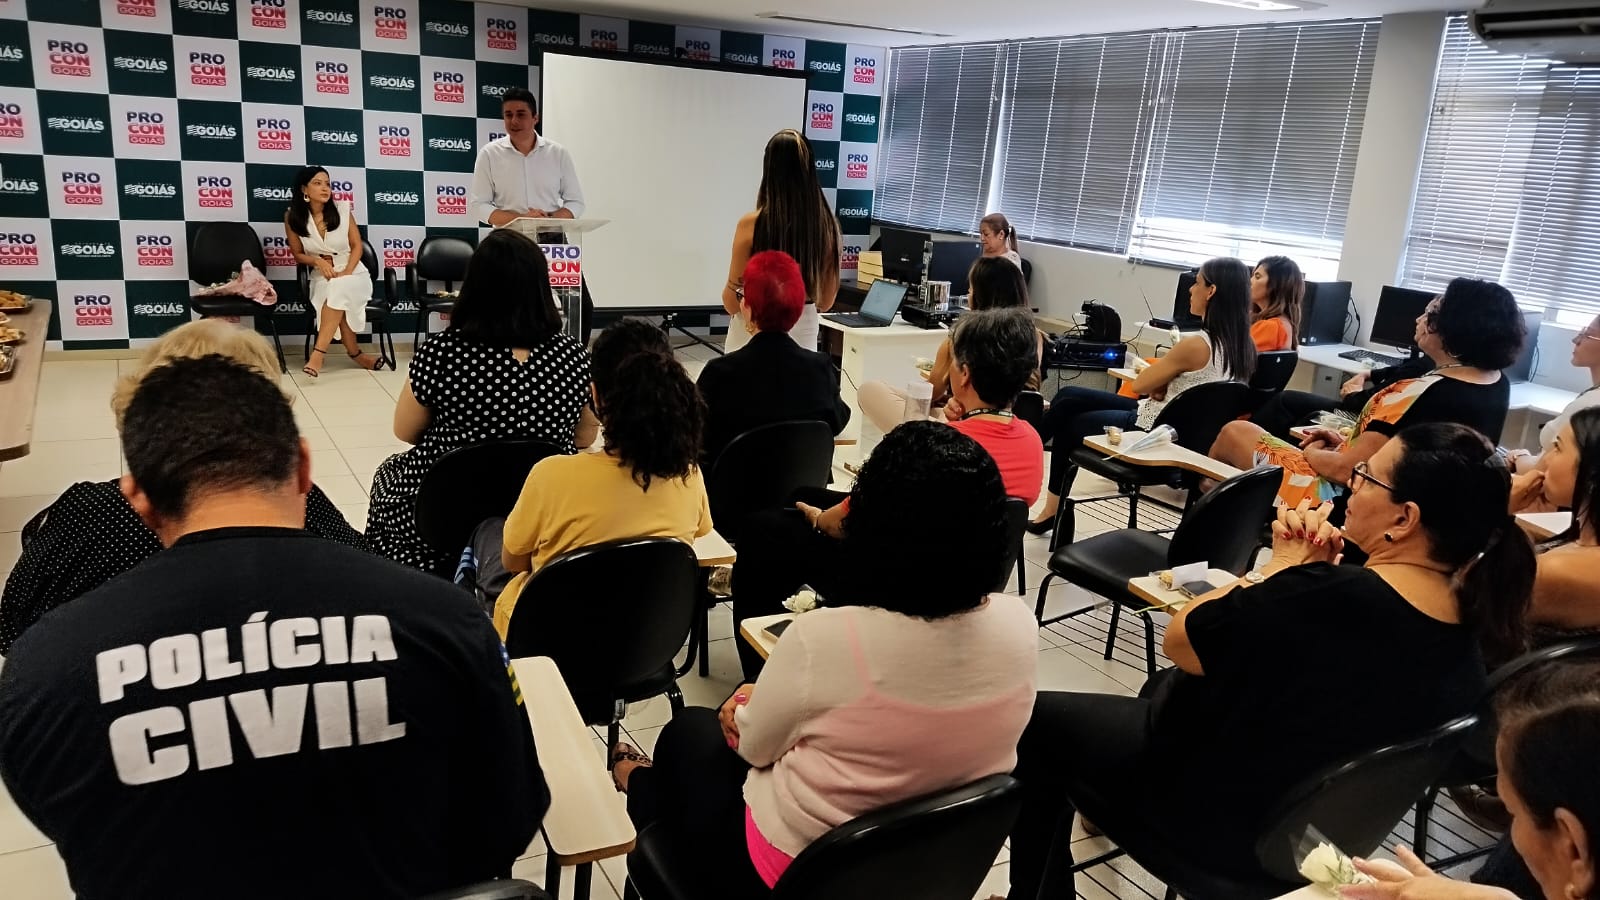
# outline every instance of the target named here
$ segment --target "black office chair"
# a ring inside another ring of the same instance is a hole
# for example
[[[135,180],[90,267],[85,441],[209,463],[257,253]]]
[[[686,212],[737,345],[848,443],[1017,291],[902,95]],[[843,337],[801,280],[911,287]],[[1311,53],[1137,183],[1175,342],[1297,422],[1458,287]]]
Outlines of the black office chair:
[[[430,548],[440,553],[459,554],[468,543],[474,530],[485,519],[507,516],[512,510],[533,465],[543,458],[562,453],[558,448],[540,441],[528,439],[506,439],[465,446],[446,453],[425,474],[415,500],[415,518],[419,536]]]
[[[1007,545],[1007,556],[1001,568],[995,592],[1004,592],[1009,581],[1011,572],[1014,567],[1016,573],[1019,595],[1025,595],[1027,591],[1025,576],[1025,560],[1023,556],[1023,543],[1027,525],[1030,521],[1029,504],[1018,498],[1006,498],[1005,525]]]
[[[1289,791],[1280,807],[1265,818],[1254,842],[1260,873],[1242,878],[1207,870],[1207,860],[1197,857],[1187,844],[1158,829],[1123,829],[1106,820],[1106,836],[1118,849],[1073,866],[1075,873],[1126,854],[1167,886],[1167,900],[1180,895],[1188,900],[1266,900],[1287,894],[1305,885],[1294,858],[1297,845],[1310,828],[1316,828],[1329,842],[1351,855],[1367,856],[1379,847],[1425,787],[1438,776],[1477,721],[1470,715],[1450,721],[1407,741],[1365,752],[1312,776]],[[1107,801],[1091,789],[1074,793],[1080,809],[1091,817],[1095,808],[1107,808]]]
[[[1043,395],[1039,391],[1023,390],[1018,395],[1012,406],[1012,411],[1017,418],[1028,423],[1043,437],[1045,433],[1044,417],[1045,413],[1045,407]]]
[[[424,239],[417,250],[414,262],[406,266],[405,273],[407,293],[418,306],[413,341],[413,350],[420,346],[429,314],[448,315],[453,312],[454,299],[427,296],[426,288],[429,281],[444,281],[446,291],[454,291],[464,279],[468,263],[474,252],[473,246],[464,239],[452,237],[432,236]]]
[[[626,704],[666,694],[675,713],[684,707],[672,659],[689,638],[702,595],[697,558],[691,545],[671,538],[638,538],[601,543],[565,553],[542,566],[525,584],[511,616],[505,643],[510,657],[552,656],[586,724],[608,726],[608,747],[616,744]]]
[[[1024,278],[1025,286],[1031,286],[1031,278],[1033,267],[1032,262],[1024,258],[1021,261],[1021,268]]]
[[[1293,350],[1258,353],[1256,357],[1256,368],[1249,385],[1253,395],[1250,408],[1252,413],[1274,395],[1284,390],[1296,370],[1299,360],[1298,352]]]
[[[1189,483],[1186,473],[1176,468],[1141,466],[1107,456],[1089,447],[1080,447],[1071,452],[1069,470],[1064,475],[1057,517],[1051,539],[1052,551],[1072,541],[1075,531],[1075,506],[1123,498],[1127,500],[1129,511],[1127,528],[1137,527],[1137,511],[1140,500],[1177,512],[1182,510],[1161,500],[1143,495],[1141,488],[1159,485],[1182,487]],[[1159,413],[1152,426],[1171,425],[1176,431],[1176,444],[1202,454],[1207,453],[1223,426],[1250,411],[1251,388],[1240,382],[1213,382],[1190,388],[1168,403]],[[1071,498],[1071,487],[1080,467],[1114,482],[1118,486],[1116,492],[1105,496],[1077,499]],[[1191,490],[1189,500],[1192,506],[1195,492]]]
[[[545,891],[532,883],[521,879],[504,879],[483,882],[423,896],[420,900],[548,900],[549,896]]]
[[[1499,692],[1519,677],[1542,667],[1559,662],[1600,656],[1600,637],[1585,637],[1555,643],[1526,653],[1490,672],[1478,710],[1478,724],[1467,737],[1446,769],[1417,803],[1414,823],[1412,847],[1419,857],[1425,860],[1432,813],[1440,792],[1446,789],[1493,780],[1497,773],[1495,750],[1498,727],[1494,706]],[[1433,866],[1437,869],[1448,868],[1489,852],[1492,846],[1438,860]]]
[[[745,522],[752,513],[784,507],[798,488],[825,488],[830,481],[833,451],[833,432],[825,422],[810,420],[791,420],[760,426],[736,436],[712,463],[706,483],[713,522],[719,535],[736,547]],[[709,676],[709,615],[717,600],[707,591],[704,597],[704,614],[699,618],[687,656],[678,674],[686,674],[698,659],[699,675]]]
[[[956,789],[889,805],[829,830],[798,854],[770,892],[770,900],[880,900],[894,896],[922,900],[970,900],[988,874],[1023,802],[1019,783],[1008,775],[992,775]],[[682,838],[657,824],[646,828],[628,858],[627,898],[648,900],[698,900],[726,895],[701,881],[700,873],[685,871]]]
[[[377,256],[370,243],[363,241],[361,260],[373,282],[373,291],[366,307],[366,317],[371,326],[374,339],[380,356],[392,371],[396,366],[396,357],[392,335],[388,327],[388,316],[396,300],[394,270],[387,270],[382,291],[377,287],[380,274]],[[302,264],[297,266],[297,278],[300,298],[307,310],[308,324],[305,340],[305,355],[308,360],[320,326],[318,314],[311,301],[310,278],[311,267]]]
[[[249,261],[265,277],[266,265],[260,237],[249,224],[240,222],[213,222],[201,225],[197,230],[189,252],[188,267],[189,280],[203,287],[229,281],[240,271],[242,262]],[[238,295],[196,295],[189,298],[190,309],[202,318],[219,317],[252,318],[258,331],[263,321],[268,324],[282,372],[288,371],[273,314],[277,304],[269,306]]]
[[[1153,622],[1144,602],[1129,590],[1128,581],[1160,569],[1199,562],[1240,575],[1250,568],[1259,545],[1262,526],[1273,516],[1273,502],[1281,481],[1281,468],[1263,467],[1232,477],[1198,500],[1185,515],[1170,540],[1154,533],[1131,528],[1101,534],[1060,547],[1048,562],[1049,573],[1039,587],[1035,615],[1042,626],[1091,611],[1092,605],[1045,620],[1044,611],[1050,580],[1059,577],[1113,602],[1104,659],[1111,660],[1121,611],[1125,605],[1137,611],[1144,624],[1147,668],[1152,675],[1156,670]]]

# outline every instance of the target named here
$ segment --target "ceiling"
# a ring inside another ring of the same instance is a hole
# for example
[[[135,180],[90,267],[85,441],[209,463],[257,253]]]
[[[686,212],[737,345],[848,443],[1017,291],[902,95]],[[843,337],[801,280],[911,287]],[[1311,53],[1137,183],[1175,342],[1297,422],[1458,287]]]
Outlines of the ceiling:
[[[1264,13],[1190,0],[997,0],[874,0],[865,3],[860,0],[627,0],[593,3],[570,0],[497,0],[507,4],[688,25],[706,25],[753,32],[784,34],[874,45],[901,45],[1110,32],[1278,21],[1306,21],[1373,16],[1401,12],[1455,9],[1478,4],[1470,0],[1320,0],[1316,3],[1288,0],[1317,9]],[[757,15],[773,11],[807,18],[903,28],[948,35],[936,37],[768,20]]]

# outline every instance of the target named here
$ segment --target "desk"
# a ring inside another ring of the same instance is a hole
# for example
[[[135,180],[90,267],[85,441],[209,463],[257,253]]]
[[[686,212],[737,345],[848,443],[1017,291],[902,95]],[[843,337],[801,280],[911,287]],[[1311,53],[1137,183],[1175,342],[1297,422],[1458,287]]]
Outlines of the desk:
[[[1564,532],[1571,526],[1572,513],[1564,511],[1543,513],[1523,513],[1516,516],[1519,525],[1536,541],[1546,540]]]
[[[1124,367],[1120,368],[1106,369],[1107,376],[1126,382],[1132,382],[1138,377],[1138,373],[1129,367]]]
[[[1182,610],[1191,599],[1176,588],[1167,588],[1157,575],[1148,575],[1129,579],[1128,588],[1133,595],[1166,612],[1173,613]],[[1214,568],[1209,568],[1205,580],[1217,587],[1229,585],[1238,580],[1238,576],[1225,570]]]
[[[30,311],[3,310],[10,319],[9,325],[25,332],[25,340],[16,346],[16,357],[12,374],[0,381],[0,461],[19,458],[28,455],[32,438],[34,416],[46,342],[53,305],[49,300],[35,300]]]
[[[1146,435],[1140,431],[1125,431],[1120,445],[1111,445],[1106,435],[1092,435],[1084,438],[1084,445],[1108,456],[1133,465],[1153,467],[1174,467],[1193,472],[1218,481],[1224,481],[1245,471],[1212,459],[1202,454],[1172,443],[1164,443],[1129,454],[1124,450]]]
[[[693,546],[699,566],[705,568],[731,564],[736,561],[736,553],[733,547],[713,528],[710,532],[694,541]]]
[[[578,866],[574,881],[574,896],[580,900],[588,897],[593,862],[626,854],[635,846],[636,833],[627,813],[624,795],[616,791],[603,761],[596,758],[593,734],[583,721],[554,661],[545,656],[512,660],[552,800],[541,826],[552,857],[547,865],[546,889],[553,898],[559,896],[561,866]]]
[[[842,338],[840,395],[852,410],[851,421],[840,438],[859,441],[863,433],[863,417],[857,397],[857,389],[867,381],[881,381],[899,389],[921,376],[915,365],[916,358],[934,358],[949,332],[944,328],[924,329],[907,324],[898,316],[889,326],[873,328],[854,328],[838,324],[823,316],[820,321],[823,330],[839,334]],[[872,448],[870,444],[862,446],[862,457]]]
[[[762,659],[767,659],[777,644],[778,638],[771,635],[765,629],[778,622],[795,618],[795,613],[778,614],[751,618],[739,622],[740,636],[756,650]]]

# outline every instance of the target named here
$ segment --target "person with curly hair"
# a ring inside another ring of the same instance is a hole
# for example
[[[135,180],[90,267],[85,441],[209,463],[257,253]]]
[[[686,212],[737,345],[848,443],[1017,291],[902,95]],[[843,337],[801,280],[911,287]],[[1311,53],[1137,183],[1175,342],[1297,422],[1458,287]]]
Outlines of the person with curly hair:
[[[518,573],[497,598],[493,615],[496,629],[504,639],[514,607],[530,574],[557,556],[590,545],[627,538],[668,537],[690,542],[712,530],[709,502],[699,466],[705,407],[693,382],[673,354],[660,328],[638,319],[623,319],[604,330],[595,341],[591,352],[592,400],[603,431],[603,452],[549,457],[534,465],[503,530],[501,562],[507,572]]]
[[[1501,371],[1516,361],[1526,334],[1524,319],[1510,290],[1492,282],[1458,277],[1416,318],[1416,344],[1433,363],[1433,369],[1420,377],[1401,379],[1374,394],[1363,409],[1350,436],[1328,428],[1315,428],[1297,447],[1272,435],[1255,423],[1242,420],[1228,423],[1220,432],[1208,455],[1237,468],[1276,464],[1284,469],[1280,501],[1288,507],[1308,498],[1315,504],[1345,496],[1354,466],[1369,459],[1400,429],[1428,422],[1449,422],[1469,426],[1493,440],[1499,440],[1509,405],[1510,379]]]
[[[1036,626],[1028,606],[1014,597],[987,594],[1007,552],[1001,470],[978,442],[941,422],[913,422],[894,429],[867,460],[855,485],[840,556],[851,575],[827,599],[827,607],[798,616],[784,633],[758,680],[739,687],[721,709],[689,708],[676,714],[657,739],[654,763],[624,743],[613,749],[613,772],[637,828],[668,827],[681,839],[683,869],[699,877],[691,896],[764,897],[796,855],[831,828],[886,805],[1009,771],[1036,693]],[[937,521],[949,552],[938,565],[928,565],[926,524]]]

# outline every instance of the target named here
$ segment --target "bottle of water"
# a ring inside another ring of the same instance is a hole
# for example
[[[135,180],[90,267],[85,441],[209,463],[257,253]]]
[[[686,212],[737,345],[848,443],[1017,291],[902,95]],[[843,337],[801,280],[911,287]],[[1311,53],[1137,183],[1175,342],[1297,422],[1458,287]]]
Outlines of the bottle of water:
[[[1168,443],[1175,443],[1177,436],[1175,429],[1171,425],[1163,424],[1153,429],[1128,447],[1124,452],[1131,453]]]
[[[918,379],[907,384],[902,422],[925,421],[929,418],[933,391],[933,385],[926,380]]]

